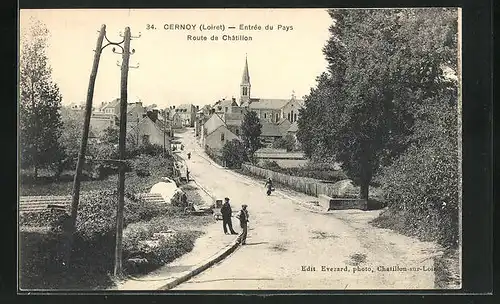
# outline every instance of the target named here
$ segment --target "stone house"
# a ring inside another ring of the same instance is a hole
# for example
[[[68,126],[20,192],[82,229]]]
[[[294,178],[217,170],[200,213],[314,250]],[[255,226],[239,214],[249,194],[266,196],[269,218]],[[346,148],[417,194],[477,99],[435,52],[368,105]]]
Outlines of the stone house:
[[[226,143],[234,139],[239,139],[239,137],[235,134],[224,124],[219,126],[210,132],[209,131],[205,137],[204,143],[204,147],[209,149],[214,152],[219,154],[222,149]]]
[[[197,108],[192,104],[183,104],[174,109],[175,113],[178,113],[183,127],[194,127],[194,124],[196,116]]]
[[[127,139],[129,142],[129,144],[137,145],[154,144],[158,145],[163,146],[168,149],[170,147],[170,143],[171,139],[165,127],[165,123],[157,117],[154,113],[145,114],[144,115],[137,124],[131,125],[127,127]]]

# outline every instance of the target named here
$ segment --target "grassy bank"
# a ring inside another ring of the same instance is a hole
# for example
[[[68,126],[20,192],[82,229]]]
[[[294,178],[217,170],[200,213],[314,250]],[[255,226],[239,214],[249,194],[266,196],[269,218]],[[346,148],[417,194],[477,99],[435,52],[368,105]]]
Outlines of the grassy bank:
[[[106,289],[114,285],[112,274],[114,265],[115,228],[117,199],[117,175],[111,175],[101,180],[83,179],[77,223],[77,232],[69,267],[63,264],[63,258],[67,248],[67,237],[63,232],[68,222],[68,214],[49,212],[22,214],[20,218],[20,289],[94,290]],[[135,193],[148,192],[154,184],[161,181],[161,177],[170,176],[173,159],[140,155],[132,160],[132,172],[126,172],[126,188],[123,241],[123,266],[126,274],[132,275],[151,271],[166,264],[192,250],[196,238],[203,234],[204,226],[213,221],[212,215],[189,215],[184,213],[184,208],[164,203],[155,203],[147,202],[133,195]],[[21,185],[21,195],[70,195],[73,185],[72,176],[68,174],[57,180],[49,176],[42,177],[35,180],[26,179]],[[189,200],[196,204],[203,203],[196,187],[185,185],[184,190]],[[139,268],[132,260],[141,260]],[[158,235],[164,236],[159,240]]]
[[[378,228],[390,229],[406,236],[413,237],[426,242],[437,242],[444,248],[443,253],[433,258],[435,273],[435,287],[444,289],[459,288],[461,280],[460,275],[460,271],[459,250],[458,246],[453,246],[447,245],[439,229],[435,229],[440,225],[436,223],[440,220],[430,218],[422,219],[415,218],[415,216],[406,214],[402,211],[396,211],[391,209],[387,209],[369,223]]]

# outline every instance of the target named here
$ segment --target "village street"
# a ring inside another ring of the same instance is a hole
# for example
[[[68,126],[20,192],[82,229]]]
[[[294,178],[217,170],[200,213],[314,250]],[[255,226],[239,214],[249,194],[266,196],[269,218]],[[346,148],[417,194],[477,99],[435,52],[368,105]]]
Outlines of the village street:
[[[250,219],[247,245],[242,246],[220,263],[175,288],[175,290],[209,290],[308,289],[312,290],[325,289],[434,289],[433,256],[438,252],[434,244],[426,243],[400,235],[388,230],[376,228],[368,224],[369,220],[377,216],[380,211],[341,211],[325,213],[317,213],[309,211],[297,203],[277,192],[268,197],[265,192],[264,185],[257,181],[222,168],[210,161],[200,146],[196,143],[193,130],[190,129],[179,135],[185,146],[183,156],[191,173],[191,177],[213,194],[222,199],[227,195],[230,199],[233,211],[241,208],[242,203],[248,204]],[[233,227],[239,232],[239,221],[233,217]],[[192,152],[191,160],[185,157],[186,152]],[[296,198],[304,199],[306,195],[301,195]]]

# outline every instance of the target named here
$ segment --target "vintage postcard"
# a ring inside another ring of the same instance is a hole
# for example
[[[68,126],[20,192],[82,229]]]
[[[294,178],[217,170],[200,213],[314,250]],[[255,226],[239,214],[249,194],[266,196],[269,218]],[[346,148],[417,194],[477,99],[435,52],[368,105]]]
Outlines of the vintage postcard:
[[[359,9],[24,9],[20,10],[18,130],[19,138],[19,291],[202,291],[423,290],[460,289],[462,285],[461,250],[461,12],[459,8]]]

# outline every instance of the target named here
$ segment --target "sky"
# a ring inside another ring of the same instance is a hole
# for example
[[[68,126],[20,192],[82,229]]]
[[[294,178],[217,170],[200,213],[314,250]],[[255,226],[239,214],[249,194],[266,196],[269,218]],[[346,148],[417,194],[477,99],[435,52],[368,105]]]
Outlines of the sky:
[[[146,105],[155,104],[161,107],[189,103],[197,105],[211,104],[222,98],[239,98],[239,91],[245,60],[247,55],[251,82],[251,97],[266,98],[290,98],[293,93],[298,97],[307,95],[316,83],[316,77],[326,70],[326,62],[322,50],[329,36],[328,28],[333,21],[324,9],[122,9],[118,10],[104,9],[66,10],[20,10],[20,30],[24,31],[28,27],[30,17],[35,17],[45,23],[50,33],[47,53],[52,70],[52,78],[58,85],[63,98],[63,105],[83,102],[86,98],[94,52],[101,25],[106,24],[107,38],[113,42],[121,41],[119,34],[128,25],[131,29],[132,36],[142,35],[131,41],[131,48],[136,50],[130,58],[130,66],[140,66],[129,71],[128,102],[141,101]],[[113,53],[111,46],[104,49],[100,60],[94,95],[94,106],[120,96],[120,71],[121,55]],[[252,41],[222,41],[222,35],[251,35]],[[165,29],[165,25],[190,24],[196,26],[196,30],[175,30]],[[226,30],[199,30],[201,25],[223,25]],[[239,30],[240,25],[262,26],[260,30]],[[187,36],[207,36],[207,41],[190,41]],[[217,42],[210,40],[212,34],[220,38]],[[272,25],[274,30],[266,30],[265,25]],[[148,25],[154,25],[155,29],[148,29]],[[237,29],[227,29],[234,25]]]

